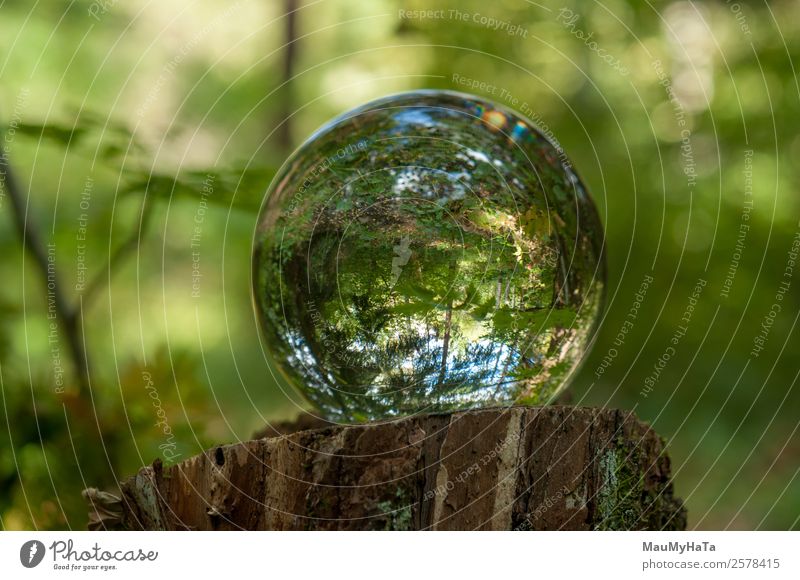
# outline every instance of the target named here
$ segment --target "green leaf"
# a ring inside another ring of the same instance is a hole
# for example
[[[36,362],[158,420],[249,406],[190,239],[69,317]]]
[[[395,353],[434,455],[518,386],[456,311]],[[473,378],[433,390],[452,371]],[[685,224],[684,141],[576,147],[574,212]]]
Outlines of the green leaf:
[[[136,175],[125,189],[124,193],[142,193],[166,199],[177,197],[204,197],[207,203],[257,212],[275,172],[273,168],[255,167],[242,170],[190,171],[172,175],[157,173]]]
[[[396,305],[391,308],[392,313],[396,315],[405,316],[424,315],[436,308],[435,304],[423,302],[409,302]]]
[[[497,310],[494,314],[493,319],[495,328],[500,332],[527,329],[532,329],[538,332],[557,327],[568,327],[574,323],[576,316],[576,312],[569,308],[555,309],[546,309],[527,311],[518,311],[505,307]]]
[[[20,123],[15,128],[16,133],[33,138],[50,140],[60,145],[65,146],[76,145],[87,132],[87,128],[79,125],[72,127],[66,125],[56,124],[40,124]]]

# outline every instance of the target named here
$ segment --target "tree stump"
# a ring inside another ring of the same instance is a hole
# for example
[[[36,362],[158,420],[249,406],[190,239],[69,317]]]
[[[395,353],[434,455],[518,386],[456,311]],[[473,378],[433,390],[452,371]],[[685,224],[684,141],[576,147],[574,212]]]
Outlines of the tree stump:
[[[90,504],[90,527],[96,529],[197,530],[578,530],[606,529],[637,530],[685,529],[687,516],[681,501],[673,496],[669,462],[661,437],[631,414],[618,410],[557,406],[549,407],[514,407],[417,416],[385,423],[356,426],[331,426],[216,447],[170,467],[157,461],[120,484],[121,497],[91,489],[84,492]]]

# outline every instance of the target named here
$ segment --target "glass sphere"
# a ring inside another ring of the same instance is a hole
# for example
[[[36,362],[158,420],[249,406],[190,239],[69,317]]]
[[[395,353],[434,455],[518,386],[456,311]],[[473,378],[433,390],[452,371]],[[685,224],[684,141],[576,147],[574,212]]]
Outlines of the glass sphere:
[[[382,98],[342,115],[316,132],[281,168],[264,201],[254,242],[254,298],[271,364],[328,419],[358,422],[421,413],[515,404],[545,404],[553,401],[587,351],[602,304],[605,281],[602,228],[595,207],[562,151],[525,118],[498,105],[470,95],[441,91],[419,91]]]

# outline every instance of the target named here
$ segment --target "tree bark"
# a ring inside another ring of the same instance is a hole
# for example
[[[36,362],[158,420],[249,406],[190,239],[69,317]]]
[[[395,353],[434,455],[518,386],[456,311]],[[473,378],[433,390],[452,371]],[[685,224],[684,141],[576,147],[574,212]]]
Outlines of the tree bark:
[[[90,527],[159,530],[496,530],[685,529],[687,517],[681,501],[673,496],[669,461],[661,437],[629,413],[617,410],[556,406],[500,408],[421,416],[365,426],[333,426],[285,434],[285,426],[272,432],[278,435],[214,448],[169,468],[157,461],[120,484],[121,498],[93,490],[84,492],[92,507]]]

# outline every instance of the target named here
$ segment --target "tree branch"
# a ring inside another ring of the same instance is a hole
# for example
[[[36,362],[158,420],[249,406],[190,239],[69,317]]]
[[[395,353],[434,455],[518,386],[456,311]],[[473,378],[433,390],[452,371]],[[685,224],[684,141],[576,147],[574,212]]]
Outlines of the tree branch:
[[[283,56],[283,64],[282,77],[284,82],[280,124],[278,128],[278,142],[285,153],[291,152],[292,142],[292,118],[294,102],[291,80],[293,76],[296,57],[297,22],[298,0],[284,0],[285,22],[285,50]]]
[[[129,235],[116,249],[110,256],[104,267],[87,285],[82,295],[85,304],[91,301],[104,284],[110,284],[113,274],[118,268],[120,263],[126,259],[130,254],[139,247],[142,235],[147,227],[151,213],[151,204],[147,203],[147,198],[145,193],[142,202],[139,214],[139,226],[132,231]]]
[[[77,321],[77,310],[70,306],[62,290],[50,245],[45,243],[31,219],[28,210],[29,197],[24,194],[9,163],[6,151],[0,151],[0,181],[11,202],[12,216],[17,228],[24,248],[30,253],[47,289],[48,297],[52,297],[57,322],[61,322],[59,328],[67,341],[78,381],[81,390],[88,390],[89,361],[82,342]]]

